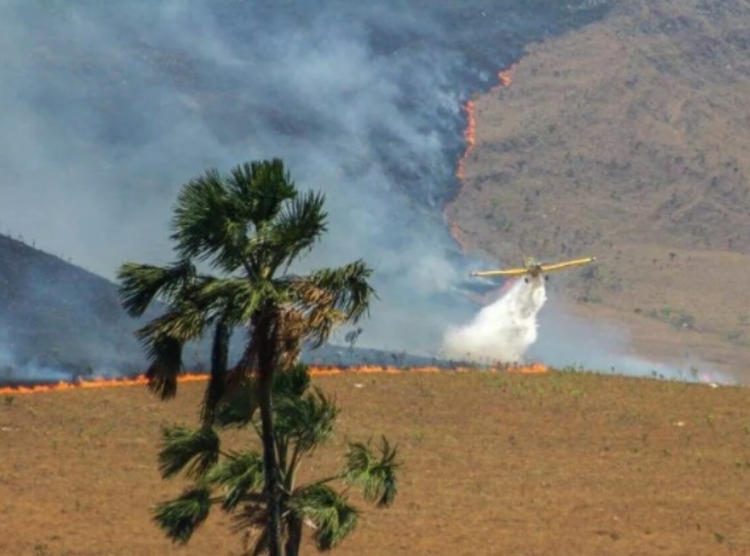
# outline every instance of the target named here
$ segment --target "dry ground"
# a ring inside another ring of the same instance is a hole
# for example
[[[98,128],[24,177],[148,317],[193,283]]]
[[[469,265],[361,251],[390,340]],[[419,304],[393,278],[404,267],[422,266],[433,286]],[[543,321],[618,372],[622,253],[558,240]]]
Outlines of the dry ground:
[[[366,509],[360,527],[337,552],[368,556],[398,554],[450,555],[471,554],[577,555],[586,554],[750,554],[748,482],[750,475],[750,390],[572,373],[525,376],[475,373],[353,375],[315,378],[316,383],[336,395],[343,409],[335,441],[304,466],[308,476],[333,468],[346,438],[362,438],[384,432],[399,445],[403,465],[398,502],[389,510]],[[159,480],[155,463],[159,426],[174,422],[194,423],[203,383],[183,385],[176,401],[159,403],[141,387],[81,390],[0,398],[0,555],[60,555],[239,554],[240,540],[214,519],[184,549],[173,548],[149,520],[148,507],[180,490],[179,483]]]

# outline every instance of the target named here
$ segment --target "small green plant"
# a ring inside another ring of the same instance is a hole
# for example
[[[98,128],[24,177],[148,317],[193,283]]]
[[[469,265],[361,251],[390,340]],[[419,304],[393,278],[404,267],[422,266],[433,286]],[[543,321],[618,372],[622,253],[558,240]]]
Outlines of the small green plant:
[[[424,440],[424,432],[421,428],[417,428],[413,430],[411,437],[412,445],[416,447],[421,446]]]
[[[11,395],[7,395],[3,397],[3,401],[5,406],[8,407],[12,406],[15,401],[15,396]]]
[[[527,392],[524,384],[520,382],[515,382],[512,387],[512,393],[514,397],[519,398],[524,398]]]
[[[485,379],[491,389],[496,390],[502,389],[506,385],[507,375],[501,373],[491,372],[482,375]]]
[[[536,383],[534,386],[534,391],[536,395],[536,396],[540,401],[546,398],[547,396],[547,392],[542,383]]]
[[[707,425],[713,428],[714,426],[714,415],[711,413],[707,413],[704,417],[704,419]]]
[[[569,391],[570,395],[573,399],[577,399],[582,398],[586,396],[586,391],[582,388],[571,388],[570,393]]]

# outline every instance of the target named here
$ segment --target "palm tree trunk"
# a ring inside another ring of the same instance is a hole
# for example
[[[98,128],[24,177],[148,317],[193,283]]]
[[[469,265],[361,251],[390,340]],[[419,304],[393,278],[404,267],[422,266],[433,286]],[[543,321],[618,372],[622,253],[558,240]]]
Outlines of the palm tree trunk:
[[[266,305],[259,315],[255,323],[251,343],[258,342],[254,348],[257,359],[259,409],[261,416],[261,438],[263,447],[264,485],[268,503],[268,547],[270,556],[284,556],[281,531],[281,503],[280,474],[276,451],[275,435],[273,421],[272,390],[278,358],[278,341],[275,336],[277,324],[273,306]]]
[[[271,387],[273,378],[271,373],[262,373],[259,384],[259,402],[261,418],[261,432],[263,448],[263,455],[265,490],[268,502],[268,547],[270,556],[283,556],[281,540],[281,515],[278,465],[276,457],[275,438],[272,415]]]
[[[288,525],[288,535],[285,544],[285,556],[298,556],[302,537],[302,529],[303,523],[301,519],[295,516],[291,516],[288,520],[287,527]]]

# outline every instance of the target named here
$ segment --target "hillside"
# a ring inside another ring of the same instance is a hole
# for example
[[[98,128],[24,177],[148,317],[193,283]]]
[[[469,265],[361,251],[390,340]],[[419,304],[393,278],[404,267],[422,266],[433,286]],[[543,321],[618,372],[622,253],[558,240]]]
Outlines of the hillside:
[[[303,481],[337,470],[345,441],[385,435],[398,446],[402,467],[395,506],[381,511],[353,499],[363,512],[358,529],[334,554],[391,555],[522,554],[526,555],[747,554],[750,548],[746,517],[750,509],[744,485],[750,472],[747,409],[750,392],[744,389],[570,373],[540,375],[407,373],[316,377],[314,383],[336,398],[342,409],[333,440],[302,465]],[[195,424],[204,383],[183,384],[175,403],[160,403],[142,387],[68,391],[0,399],[0,515],[2,519],[0,553],[17,556],[68,555],[156,555],[241,554],[241,535],[228,534],[231,520],[213,515],[186,548],[172,547],[150,520],[149,507],[182,491],[181,480],[160,481],[156,457],[161,424]],[[308,543],[302,553],[315,554]]]
[[[140,346],[132,334],[137,324],[120,308],[115,285],[102,278],[14,239],[0,234],[0,379],[32,379],[49,380],[76,374],[128,373],[141,369],[143,360]]]
[[[747,29],[750,5],[742,1],[708,2],[693,0],[640,0],[622,3],[602,20],[574,33],[531,46],[512,71],[512,84],[475,98],[476,145],[465,163],[465,186],[446,211],[465,243],[505,264],[518,261],[523,253],[550,259],[595,254],[600,262],[584,271],[558,275],[552,282],[576,314],[626,323],[638,352],[648,356],[680,361],[687,355],[750,381],[750,301],[746,278],[750,272],[750,160],[745,155],[750,148],[750,33]]]

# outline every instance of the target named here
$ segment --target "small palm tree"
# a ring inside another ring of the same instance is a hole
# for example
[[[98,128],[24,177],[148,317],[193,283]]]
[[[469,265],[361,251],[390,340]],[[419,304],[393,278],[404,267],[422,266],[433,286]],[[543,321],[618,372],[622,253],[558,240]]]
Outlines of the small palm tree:
[[[323,344],[337,324],[357,322],[367,311],[374,292],[367,281],[372,271],[360,260],[336,269],[323,269],[304,276],[290,275],[287,270],[297,259],[311,249],[327,229],[327,215],[323,209],[324,195],[312,192],[300,195],[280,159],[248,163],[235,167],[227,177],[212,169],[185,185],[178,196],[172,223],[172,236],[178,261],[165,267],[133,263],[123,264],[118,273],[122,303],[131,316],[139,317],[157,300],[167,305],[166,311],[136,331],[146,348],[151,363],[146,373],[152,390],[164,398],[175,396],[178,376],[183,371],[182,352],[185,343],[199,339],[210,332],[213,336],[210,378],[203,401],[203,423],[212,423],[217,405],[226,396],[238,391],[251,391],[253,403],[247,408],[250,415],[259,407],[262,436],[265,491],[268,500],[269,552],[272,556],[281,554],[279,467],[275,451],[271,388],[276,370],[290,367],[297,360],[302,343],[308,340],[314,348]],[[228,347],[231,332],[239,326],[247,330],[248,338],[242,357],[234,369],[227,369]],[[207,265],[216,275],[198,273],[197,264]]]
[[[367,443],[349,443],[342,471],[304,485],[297,485],[297,471],[303,459],[331,437],[339,409],[320,389],[311,386],[306,366],[299,364],[289,371],[276,375],[273,386],[275,445],[280,464],[282,491],[280,507],[286,556],[297,556],[302,538],[303,524],[314,528],[314,539],[318,550],[327,550],[339,544],[357,525],[359,513],[330,483],[340,482],[347,486],[361,486],[365,499],[385,508],[392,503],[397,491],[396,452],[383,437],[377,456]],[[247,553],[257,556],[268,549],[268,512],[261,490],[264,483],[264,470],[261,455],[255,451],[223,452],[216,429],[205,425],[194,430],[178,427],[164,428],[162,446],[159,456],[162,478],[168,478],[183,472],[195,482],[176,499],[158,504],[153,518],[174,542],[186,543],[208,516],[212,506],[220,506],[222,510],[235,515],[237,529],[243,529],[254,538],[254,545]],[[236,397],[220,406],[214,421],[219,428],[251,425],[258,436],[262,435],[257,418],[248,422],[246,408],[248,399]]]

